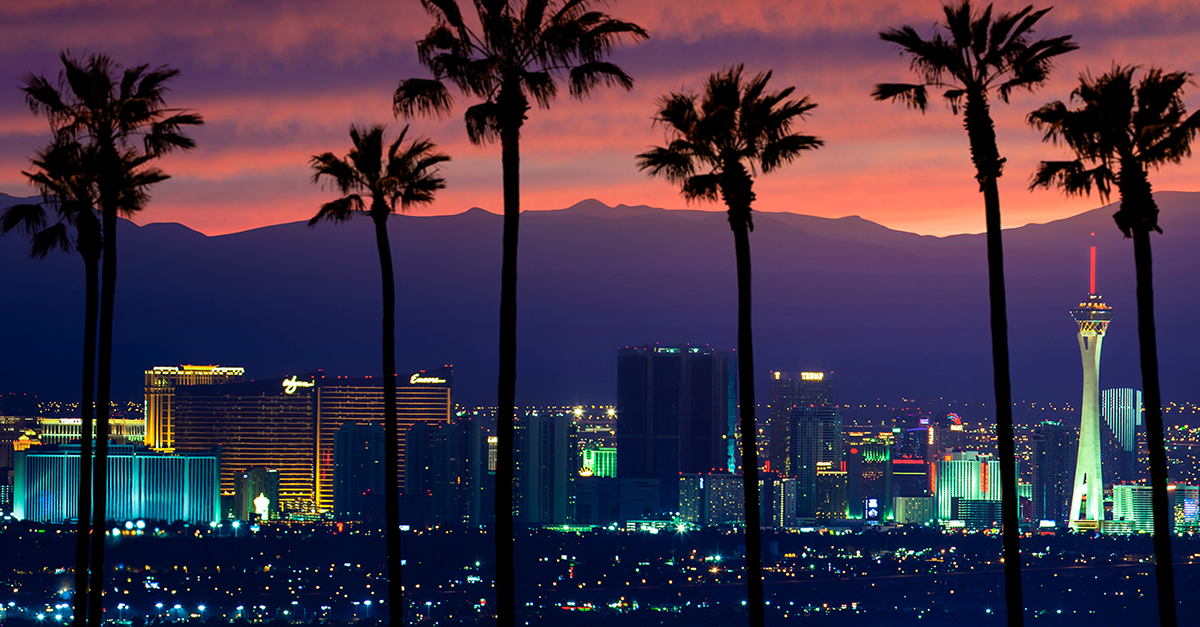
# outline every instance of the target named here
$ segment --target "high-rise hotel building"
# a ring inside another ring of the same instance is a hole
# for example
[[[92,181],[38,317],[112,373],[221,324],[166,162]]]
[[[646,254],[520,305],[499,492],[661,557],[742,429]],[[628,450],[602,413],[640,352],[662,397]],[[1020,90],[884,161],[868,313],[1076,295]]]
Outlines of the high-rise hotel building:
[[[335,435],[342,424],[384,421],[383,389],[381,379],[329,377],[319,372],[246,382],[174,387],[174,449],[192,452],[220,450],[221,495],[233,495],[238,475],[251,466],[263,466],[279,470],[279,501],[304,501],[321,510],[333,508]],[[399,469],[403,491],[405,471],[404,432],[409,426],[421,421],[449,422],[451,410],[452,369],[448,367],[401,376],[396,389],[399,426]]]
[[[243,381],[244,369],[239,367],[181,365],[177,366],[158,366],[145,371],[145,394],[144,399],[145,425],[144,444],[153,449],[163,451],[171,451],[174,446],[175,433],[174,428],[174,391],[176,386],[209,385]]]

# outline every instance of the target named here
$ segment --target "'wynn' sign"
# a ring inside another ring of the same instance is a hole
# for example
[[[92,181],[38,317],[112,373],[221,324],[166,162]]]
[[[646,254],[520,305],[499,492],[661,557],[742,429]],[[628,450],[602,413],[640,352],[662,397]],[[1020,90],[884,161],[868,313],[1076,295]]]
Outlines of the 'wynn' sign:
[[[283,380],[282,384],[286,394],[294,394],[299,387],[314,387],[316,382],[308,381],[299,381],[294,374],[290,379]]]

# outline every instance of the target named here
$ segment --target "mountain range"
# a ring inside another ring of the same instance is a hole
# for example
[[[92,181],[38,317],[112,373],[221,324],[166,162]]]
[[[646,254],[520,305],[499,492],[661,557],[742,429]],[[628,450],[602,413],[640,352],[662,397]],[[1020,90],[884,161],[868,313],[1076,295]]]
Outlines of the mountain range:
[[[832,370],[839,403],[873,403],[875,399],[955,399],[990,417],[991,377],[985,244],[983,235],[924,236],[889,229],[858,217],[832,219],[785,213],[755,213],[751,244],[753,253],[755,354],[761,398],[766,396],[767,370]],[[292,223],[210,237],[179,224],[118,225],[119,269],[115,317],[114,399],[141,399],[142,371],[155,365],[212,364],[246,367],[247,378],[266,378],[322,369],[330,375],[378,374],[380,302],[379,270],[370,221],[364,218],[344,225]],[[736,282],[732,236],[724,213],[618,205],[586,200],[566,209],[524,212],[520,225],[518,399],[520,404],[605,404],[615,400],[615,352],[622,346],[690,343],[731,350],[736,342]],[[1098,290],[1115,310],[1102,356],[1101,387],[1140,387],[1132,246],[1114,226],[1109,205],[1063,220],[1005,230],[1004,236],[1015,399],[1078,406],[1081,387],[1080,360],[1070,310],[1088,294],[1088,245],[1098,247]],[[389,224],[396,269],[398,369],[402,372],[454,364],[456,401],[468,405],[494,403],[497,348],[501,217],[476,208],[451,216],[394,215]],[[27,241],[12,233],[0,241],[0,390],[68,401],[77,395],[82,322],[83,268],[76,253],[30,261]],[[1200,193],[1158,192],[1164,235],[1154,237],[1157,320],[1165,400],[1200,401],[1195,332],[1200,320]],[[0,193],[0,208],[22,201]]]

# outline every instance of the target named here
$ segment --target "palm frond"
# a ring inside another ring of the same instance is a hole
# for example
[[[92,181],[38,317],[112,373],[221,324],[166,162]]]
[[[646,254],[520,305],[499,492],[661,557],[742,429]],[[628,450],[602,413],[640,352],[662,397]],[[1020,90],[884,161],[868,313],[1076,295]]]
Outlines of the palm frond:
[[[59,222],[54,225],[32,234],[30,254],[31,258],[39,259],[44,258],[51,252],[58,250],[69,253],[71,249],[71,243],[66,223]]]
[[[469,140],[473,143],[479,145],[486,144],[499,139],[500,130],[499,107],[494,101],[484,101],[468,108],[464,113],[464,119]]]
[[[607,87],[620,87],[630,91],[633,87],[633,79],[617,65],[609,62],[594,61],[572,67],[569,72],[569,91],[576,99],[581,99],[588,95],[598,86],[603,85]]]
[[[453,105],[453,97],[442,81],[437,79],[426,79],[410,78],[401,82],[393,97],[393,111],[396,116],[412,117],[417,114],[426,115],[432,115],[441,118],[448,115]]]
[[[29,235],[32,235],[46,228],[46,215],[45,210],[40,204],[19,204],[0,210],[0,235],[15,231]]]
[[[925,85],[916,84],[881,83],[875,85],[871,95],[877,101],[887,100],[903,102],[907,107],[924,112],[928,105],[928,93]]]
[[[357,194],[351,194],[323,204],[316,215],[308,223],[308,227],[313,227],[323,220],[339,223],[348,221],[354,216],[355,212],[363,212],[365,208],[362,197]]]

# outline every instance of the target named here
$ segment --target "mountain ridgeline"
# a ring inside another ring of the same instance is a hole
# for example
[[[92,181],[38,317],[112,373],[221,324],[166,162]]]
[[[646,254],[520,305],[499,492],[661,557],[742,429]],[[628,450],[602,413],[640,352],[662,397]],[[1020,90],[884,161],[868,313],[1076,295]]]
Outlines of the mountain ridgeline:
[[[753,238],[756,360],[764,396],[768,369],[833,371],[839,403],[944,397],[980,407],[969,419],[991,417],[991,383],[985,248],[982,234],[937,238],[895,231],[857,217],[830,219],[792,214],[757,213]],[[216,363],[244,367],[251,379],[324,369],[329,375],[378,375],[378,268],[369,219],[338,228],[291,223],[210,238],[179,224],[122,225],[114,336],[114,399],[140,399],[143,369],[156,365]],[[735,346],[736,302],[733,250],[724,213],[606,205],[590,199],[563,210],[526,212],[523,217],[519,275],[518,404],[613,402],[616,348],[627,345],[689,343],[727,349]],[[1139,387],[1132,248],[1112,223],[1112,205],[1056,222],[1006,230],[1005,243],[1015,398],[1078,406],[1081,389],[1080,360],[1069,310],[1087,296],[1089,234],[1096,232],[1098,290],[1115,310],[1102,356],[1101,387]],[[454,364],[456,401],[465,404],[495,404],[501,216],[473,209],[450,217],[393,216],[390,228],[396,268],[398,371]],[[44,398],[70,400],[77,394],[83,312],[82,263],[75,253],[30,261],[26,240],[10,234],[0,246],[0,392],[29,392]],[[1163,392],[1167,401],[1200,401],[1193,334],[1200,312],[1200,193],[1157,193],[1165,234],[1153,238]],[[0,207],[19,201],[0,194]]]

